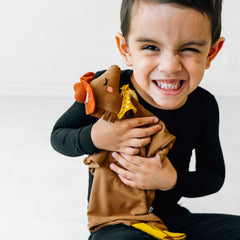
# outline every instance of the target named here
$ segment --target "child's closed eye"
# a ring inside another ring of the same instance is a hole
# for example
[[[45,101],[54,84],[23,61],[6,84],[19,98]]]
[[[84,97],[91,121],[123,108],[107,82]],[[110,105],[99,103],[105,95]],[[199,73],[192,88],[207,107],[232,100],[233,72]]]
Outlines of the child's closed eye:
[[[198,49],[194,48],[185,48],[180,51],[182,52],[189,52],[187,51],[192,52],[200,53],[200,51]]]

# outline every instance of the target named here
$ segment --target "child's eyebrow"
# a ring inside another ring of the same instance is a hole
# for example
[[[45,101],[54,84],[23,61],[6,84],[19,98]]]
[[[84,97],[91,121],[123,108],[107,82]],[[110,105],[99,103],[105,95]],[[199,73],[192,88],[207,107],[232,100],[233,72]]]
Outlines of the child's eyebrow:
[[[193,41],[192,41],[182,44],[181,47],[185,47],[194,45],[197,46],[201,46],[199,47],[207,45],[207,42],[204,40],[195,40]]]
[[[156,44],[157,44],[157,41],[151,39],[140,37],[138,38],[136,38],[135,41],[140,43],[145,42]]]
[[[197,46],[201,46],[199,47],[207,45],[207,42],[204,40],[192,40],[194,41],[187,42],[181,45],[181,47],[185,47],[194,45]],[[158,42],[152,39],[141,37],[137,38],[136,37],[135,41],[141,43],[148,42],[146,43],[158,44]]]

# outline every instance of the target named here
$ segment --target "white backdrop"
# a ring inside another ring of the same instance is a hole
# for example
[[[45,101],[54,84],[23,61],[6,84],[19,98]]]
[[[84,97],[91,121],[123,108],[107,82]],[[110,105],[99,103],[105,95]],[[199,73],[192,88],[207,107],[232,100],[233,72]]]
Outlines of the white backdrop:
[[[50,133],[55,122],[64,111],[69,107],[73,100],[73,85],[83,73],[90,71],[95,71],[108,68],[110,64],[118,64],[121,68],[125,67],[115,45],[114,34],[120,30],[119,11],[121,0],[20,0],[0,0],[0,150],[0,239],[8,240],[19,239],[30,240],[47,239],[70,240],[87,239],[88,234],[86,214],[87,202],[87,169],[83,166],[81,159],[68,158],[54,151],[51,147],[49,141]],[[226,161],[227,173],[226,183],[220,193],[203,198],[195,199],[183,199],[182,203],[191,209],[203,212],[221,212],[239,214],[239,173],[240,169],[239,160],[239,132],[238,127],[240,119],[240,113],[234,109],[239,108],[240,84],[238,78],[240,71],[239,55],[240,51],[240,38],[239,17],[240,1],[234,0],[224,0],[223,13],[223,35],[227,38],[223,49],[211,68],[207,71],[202,85],[216,94],[219,99],[220,107],[222,114],[221,128],[222,144]],[[230,97],[234,95],[239,97]]]
[[[91,0],[87,1],[71,0],[7,0],[9,1],[0,0],[0,27],[1,31],[0,44],[0,96],[10,96],[14,95],[21,96],[72,96],[72,84],[85,72],[98,70],[107,68],[112,64],[117,64],[121,67],[125,67],[115,45],[114,34],[120,30],[119,9],[121,0]],[[240,5],[240,1],[232,0],[225,0],[223,7],[223,34],[226,38],[226,42],[222,51],[214,63],[212,68],[207,71],[204,80],[202,84],[215,93],[219,95],[240,95],[240,82],[238,78],[240,71],[239,55],[240,51],[240,29],[238,26],[240,19],[239,13]]]

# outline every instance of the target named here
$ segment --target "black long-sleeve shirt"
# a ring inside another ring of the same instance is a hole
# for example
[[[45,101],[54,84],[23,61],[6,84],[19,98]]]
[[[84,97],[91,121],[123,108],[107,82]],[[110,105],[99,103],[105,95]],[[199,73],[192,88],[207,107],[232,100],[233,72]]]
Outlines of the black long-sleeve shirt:
[[[177,203],[181,197],[196,197],[203,196],[217,192],[221,187],[224,181],[225,175],[225,169],[223,156],[219,139],[219,112],[217,102],[212,94],[200,87],[199,87],[189,95],[186,103],[178,109],[174,110],[164,110],[156,108],[150,105],[139,96],[140,103],[165,123],[170,133],[176,136],[176,140],[173,147],[169,152],[168,157],[175,168],[178,175],[177,182],[174,188],[168,191],[161,191],[157,190],[153,205],[155,214],[159,215],[173,213],[178,205]],[[80,156],[84,154],[91,154],[99,151],[93,144],[90,135],[92,125],[98,120],[94,117],[85,114],[85,105],[74,101],[72,106],[66,111],[56,123],[51,134],[51,142],[54,149],[62,154],[70,156]],[[134,88],[130,80],[131,70],[126,70],[121,72],[121,78],[120,82],[121,86],[128,83],[133,90]],[[196,170],[191,172],[189,168],[192,152],[195,148],[196,156]],[[90,190],[93,176],[90,173]],[[103,71],[96,73],[95,77],[101,75]]]

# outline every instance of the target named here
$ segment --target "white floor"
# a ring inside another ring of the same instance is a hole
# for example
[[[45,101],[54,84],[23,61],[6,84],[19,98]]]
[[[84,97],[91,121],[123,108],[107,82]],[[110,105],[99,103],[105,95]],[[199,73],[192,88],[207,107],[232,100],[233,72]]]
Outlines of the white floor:
[[[87,169],[82,163],[82,158],[71,158],[60,155],[51,148],[49,140],[51,131],[55,122],[70,105],[73,100],[65,98],[28,98],[12,99],[0,98],[0,105],[1,122],[0,129],[0,234],[0,239],[7,240],[54,240],[82,240],[88,238],[87,222],[86,218],[88,173]],[[221,139],[226,162],[227,174],[225,185],[219,193],[207,197],[196,199],[182,199],[182,204],[189,207],[194,212],[221,212],[235,214],[240,214],[239,204],[240,200],[239,184],[240,180],[240,165],[239,150],[240,142],[239,131],[240,113],[239,109],[240,103],[240,98],[218,98],[221,112]]]

